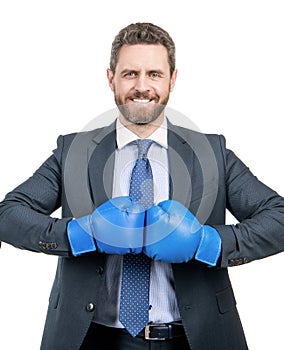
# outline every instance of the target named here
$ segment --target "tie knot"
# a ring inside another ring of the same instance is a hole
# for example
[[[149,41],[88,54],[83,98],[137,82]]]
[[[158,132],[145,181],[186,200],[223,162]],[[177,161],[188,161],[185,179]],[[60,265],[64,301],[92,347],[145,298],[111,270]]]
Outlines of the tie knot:
[[[150,147],[153,142],[153,140],[149,139],[140,139],[136,141],[138,148],[138,158],[145,158]]]

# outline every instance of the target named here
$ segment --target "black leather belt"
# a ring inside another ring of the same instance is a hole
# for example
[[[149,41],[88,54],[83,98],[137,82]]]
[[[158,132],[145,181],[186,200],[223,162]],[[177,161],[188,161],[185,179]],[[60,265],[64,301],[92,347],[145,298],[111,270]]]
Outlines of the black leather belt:
[[[143,331],[138,334],[143,337],[147,340],[166,340],[181,336],[185,336],[184,328],[183,327],[181,323],[172,323],[168,324],[149,324],[145,327]]]

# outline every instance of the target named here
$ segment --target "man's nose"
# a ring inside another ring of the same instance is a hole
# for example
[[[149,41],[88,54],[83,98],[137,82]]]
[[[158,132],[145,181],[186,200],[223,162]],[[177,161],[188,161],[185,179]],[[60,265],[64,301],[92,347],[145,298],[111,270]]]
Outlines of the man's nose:
[[[135,87],[136,91],[142,92],[149,91],[150,91],[149,80],[148,82],[147,76],[143,75],[139,75],[136,80],[135,83]]]

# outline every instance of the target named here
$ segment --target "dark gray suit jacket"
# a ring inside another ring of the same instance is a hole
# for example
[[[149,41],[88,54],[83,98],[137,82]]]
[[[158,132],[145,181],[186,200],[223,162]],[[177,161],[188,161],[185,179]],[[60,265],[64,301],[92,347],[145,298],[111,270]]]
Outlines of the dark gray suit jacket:
[[[214,226],[219,231],[222,241],[222,253],[217,267],[210,268],[196,261],[182,264],[172,264],[178,305],[189,342],[193,350],[245,350],[247,347],[242,327],[236,307],[236,303],[226,267],[242,264],[284,251],[284,199],[260,182],[232,152],[226,149],[224,137],[216,135],[206,135],[193,131],[170,125],[168,133],[169,150],[168,150],[171,179],[170,197],[183,203],[204,223]],[[72,256],[66,233],[66,225],[71,218],[88,214],[96,207],[111,197],[114,156],[116,145],[114,124],[108,127],[83,133],[61,136],[58,140],[58,146],[51,157],[25,182],[8,194],[0,206],[0,240],[20,248],[59,256],[57,270],[51,293],[45,328],[41,346],[41,350],[78,350],[83,340],[100,300],[100,288],[104,272],[105,255],[97,252],[86,254],[76,258]],[[240,223],[236,225],[225,225],[225,211],[227,207]],[[62,219],[53,218],[49,215],[62,206]]]

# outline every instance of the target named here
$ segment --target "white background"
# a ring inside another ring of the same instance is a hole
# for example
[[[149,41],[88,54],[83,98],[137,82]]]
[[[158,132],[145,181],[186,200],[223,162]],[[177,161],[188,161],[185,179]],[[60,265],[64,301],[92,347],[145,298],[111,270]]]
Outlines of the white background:
[[[251,169],[260,179],[279,193],[284,196],[282,119],[284,115],[283,95],[284,91],[284,54],[283,50],[284,18],[283,2],[274,0],[204,1],[169,1],[161,0],[136,2],[132,1],[77,1],[3,0],[0,6],[0,88],[1,148],[0,197],[24,180],[47,158],[55,147],[57,135],[80,130],[95,116],[114,107],[113,96],[108,86],[105,73],[108,66],[111,42],[120,29],[134,21],[150,21],[167,29],[176,43],[177,53],[178,80],[170,101],[169,106],[187,115],[204,132],[225,134],[228,145]],[[56,257],[21,251],[3,243],[0,253],[0,349],[12,349],[35,350],[39,348],[50,288],[52,283],[56,264]],[[238,304],[250,350],[284,349],[283,324],[284,304],[283,253],[273,257],[229,270]],[[228,223],[233,223],[234,219],[228,216]]]

